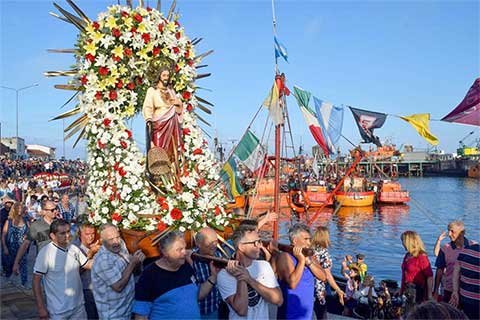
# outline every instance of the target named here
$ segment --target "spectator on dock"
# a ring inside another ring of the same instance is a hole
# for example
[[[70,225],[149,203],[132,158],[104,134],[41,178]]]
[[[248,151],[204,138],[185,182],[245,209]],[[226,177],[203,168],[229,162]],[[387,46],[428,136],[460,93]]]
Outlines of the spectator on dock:
[[[453,270],[459,254],[465,246],[473,244],[475,242],[468,240],[465,236],[465,231],[464,222],[456,220],[449,223],[448,226],[448,236],[451,241],[440,248],[435,264],[436,268],[434,291],[434,297],[437,301],[440,283],[442,283],[444,291],[443,294],[443,301],[449,303],[453,289]]]
[[[471,319],[480,319],[480,245],[476,243],[466,246],[460,253],[454,268],[453,281],[453,290],[450,304],[461,307],[466,315]]]
[[[257,232],[243,228],[238,228],[231,237],[236,251],[234,260],[229,261],[227,268],[220,271],[217,277],[218,288],[222,297],[228,304],[230,312],[229,319],[265,319],[269,318],[269,304],[281,305],[283,302],[283,297],[273,270],[268,262],[257,260],[262,243]]]
[[[137,319],[200,319],[201,317],[198,302],[206,298],[213,286],[208,280],[202,283],[197,286],[190,256],[190,252],[186,248],[186,244],[183,233],[174,231],[170,231],[159,240],[159,248],[162,254],[162,257],[149,265],[143,272],[137,284],[133,309]],[[213,268],[213,263],[209,265]]]
[[[79,231],[79,236],[72,243],[79,248],[82,253],[90,259],[93,259],[93,256],[97,253],[100,248],[99,240],[96,241],[96,230],[94,226],[90,224],[86,223],[80,226]],[[93,294],[93,287],[91,277],[91,270],[84,270],[81,274],[83,293],[85,303],[85,307],[88,319],[98,319],[98,315]]]
[[[348,278],[345,291],[345,300],[343,315],[348,316],[352,316],[352,310],[356,307],[358,294],[357,293],[360,287],[361,283],[361,279],[360,279],[358,267],[354,265],[350,265],[349,269],[349,273],[347,275]]]
[[[40,319],[86,319],[87,315],[85,310],[82,289],[82,283],[80,277],[80,268],[90,269],[91,265],[91,261],[75,246],[70,244],[70,224],[63,220],[55,220],[50,226],[50,232],[51,242],[42,248],[35,260],[33,282],[33,291],[37,306]],[[43,284],[46,301],[45,305],[42,289]]]
[[[6,194],[2,197],[3,206],[4,207],[0,209],[0,235],[3,236],[3,230],[4,226],[8,219],[11,208],[15,201],[12,199]],[[6,274],[8,270],[8,263],[9,257],[5,253],[3,249],[1,255],[2,273]]]
[[[7,257],[7,263],[6,276],[7,278],[11,276],[13,271],[13,266],[17,253],[23,242],[28,231],[29,226],[28,219],[25,215],[24,205],[17,201],[10,210],[8,219],[3,228],[2,237],[2,251]],[[20,261],[20,266],[21,284],[25,286],[27,279],[27,263],[25,255]]]
[[[315,293],[315,281],[316,277],[326,280],[325,272],[319,264],[314,264],[310,257],[307,258],[302,252],[303,248],[311,248],[311,237],[309,228],[303,224],[296,224],[290,228],[289,233],[290,242],[293,247],[293,254],[285,252],[281,252],[277,259],[277,272],[284,299],[284,303],[278,310],[277,319],[311,319],[314,311]]]
[[[327,296],[326,287],[327,282],[336,293],[341,304],[344,305],[344,297],[345,293],[341,290],[335,281],[331,272],[332,266],[332,260],[328,250],[330,244],[329,231],[327,227],[321,226],[316,229],[316,230],[313,236],[312,247],[314,250],[314,256],[319,265],[323,270],[326,276],[326,279],[315,279],[315,312],[317,319],[324,319],[326,314],[326,294]]]
[[[433,273],[431,267],[423,242],[418,234],[414,231],[405,231],[401,236],[402,243],[407,252],[404,257],[401,267],[402,272],[402,276],[400,294],[404,293],[408,285],[412,283],[415,287],[415,299],[416,303],[420,303],[424,301],[432,299],[433,277]]]
[[[99,230],[102,246],[95,257],[91,272],[95,302],[100,319],[119,319],[130,320],[135,290],[135,283],[133,275],[135,269],[141,265],[146,256],[140,250],[136,251],[133,255],[129,255],[118,229],[115,225],[107,223],[101,226]]]
[[[195,276],[197,283],[201,285],[205,284],[207,292],[207,296],[203,299],[199,301],[200,313],[202,319],[218,319],[218,313],[221,300],[221,296],[216,285],[218,269],[211,264],[200,261],[193,261],[193,267]],[[206,227],[198,231],[195,236],[195,241],[196,247],[194,251],[200,254],[213,256],[222,257],[221,252],[217,249],[218,243],[217,233],[211,228]]]

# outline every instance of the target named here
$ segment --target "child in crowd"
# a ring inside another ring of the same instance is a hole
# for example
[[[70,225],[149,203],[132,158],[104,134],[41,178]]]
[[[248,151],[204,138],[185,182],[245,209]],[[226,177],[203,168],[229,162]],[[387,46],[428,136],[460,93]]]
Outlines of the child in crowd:
[[[361,282],[360,279],[358,267],[352,264],[347,268],[349,269],[348,273],[344,273],[344,275],[348,279],[345,291],[345,297],[346,299],[344,307],[343,315],[348,316],[352,316],[352,310],[356,307],[357,303],[356,299],[358,295],[357,293]],[[346,256],[346,258],[348,257],[350,256]]]
[[[366,277],[366,276],[368,269],[367,265],[364,261],[365,257],[365,255],[361,254],[357,254],[356,257],[357,260],[356,263],[355,263],[358,268],[360,277],[362,282],[363,283]]]
[[[353,257],[350,255],[346,255],[342,261],[341,266],[341,274],[347,279],[349,279],[350,267],[351,266],[353,265]],[[358,268],[357,269],[358,271]]]

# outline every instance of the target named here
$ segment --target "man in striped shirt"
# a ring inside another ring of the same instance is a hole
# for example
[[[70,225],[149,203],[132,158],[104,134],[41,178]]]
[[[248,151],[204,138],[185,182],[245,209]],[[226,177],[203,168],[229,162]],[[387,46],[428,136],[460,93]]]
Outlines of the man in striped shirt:
[[[477,243],[465,247],[460,253],[454,268],[453,281],[453,290],[450,304],[457,306],[460,304],[465,314],[471,319],[480,319],[480,245]]]

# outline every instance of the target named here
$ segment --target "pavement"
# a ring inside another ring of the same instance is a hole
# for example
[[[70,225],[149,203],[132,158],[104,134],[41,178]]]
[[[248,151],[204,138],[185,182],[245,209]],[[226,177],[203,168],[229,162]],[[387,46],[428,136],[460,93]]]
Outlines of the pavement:
[[[0,296],[1,306],[0,319],[37,319],[37,310],[32,291],[33,290],[22,287],[9,279],[1,276],[0,283]]]

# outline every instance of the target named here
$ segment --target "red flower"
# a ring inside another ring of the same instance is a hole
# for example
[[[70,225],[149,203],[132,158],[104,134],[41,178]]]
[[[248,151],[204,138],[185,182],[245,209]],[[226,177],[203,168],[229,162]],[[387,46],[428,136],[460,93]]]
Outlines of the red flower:
[[[101,143],[99,139],[97,142],[97,144],[99,149],[104,149],[106,146],[106,144]]]
[[[183,215],[181,210],[177,208],[173,208],[170,213],[172,219],[174,220],[178,220],[182,219]]]
[[[91,55],[93,54],[88,53],[85,55],[85,59],[91,62],[92,64],[95,60],[95,56]]]
[[[157,230],[161,231],[160,232],[164,231],[167,227],[167,226],[163,221],[159,221],[157,225]]]
[[[106,118],[103,120],[103,124],[105,127],[109,127],[111,123],[111,119],[107,118]]]
[[[188,112],[191,112],[193,110],[193,106],[189,103],[189,105],[188,103],[186,108]]]
[[[100,67],[99,70],[99,74],[103,76],[107,76],[109,72],[109,69],[106,67]]]
[[[117,56],[113,55],[112,59],[116,62],[120,62],[121,60],[121,58]]]
[[[200,188],[204,186],[206,183],[205,179],[204,178],[200,178],[202,179],[199,179],[197,183]]]
[[[111,217],[112,219],[113,220],[117,222],[121,222],[122,220],[122,216],[118,213],[113,213]]]
[[[128,144],[124,141],[122,140],[120,143],[120,144],[122,147],[122,148],[126,149],[128,146]]]
[[[111,31],[112,36],[117,37],[115,38],[119,38],[121,35],[121,33],[119,29],[115,28],[114,27]]]
[[[182,97],[186,100],[189,100],[191,97],[191,92],[187,91],[185,91],[182,93]]]
[[[172,49],[175,54],[178,54],[180,50],[178,47],[175,47]]]
[[[158,47],[154,47],[152,51],[152,55],[155,56],[157,56],[160,52],[160,48]]]
[[[221,212],[220,208],[217,206],[215,206],[215,216],[218,216]]]
[[[109,93],[109,99],[111,100],[115,100],[117,97],[118,96],[116,91],[115,90],[111,90]]]
[[[94,21],[92,24],[92,27],[96,30],[98,30],[100,26],[98,22]]]
[[[122,177],[123,177],[128,173],[122,168],[124,167],[120,167],[118,171],[119,175]]]
[[[146,33],[143,33],[141,37],[146,45],[148,43],[150,42],[150,34]]]
[[[163,32],[164,26],[161,22],[158,26],[158,30],[161,32]]]
[[[192,192],[195,198],[198,199],[199,197],[199,193],[195,190],[192,191]]]
[[[87,81],[87,76],[85,75],[83,75],[80,79],[81,84],[83,85],[87,84],[88,80]]]
[[[175,20],[174,24],[178,27],[180,27],[180,25],[177,20],[176,22]]]
[[[160,205],[161,205],[166,202],[166,199],[163,197],[159,196],[156,198],[156,202]]]
[[[109,201],[114,201],[115,199],[115,194],[112,193],[109,197]]]
[[[124,52],[125,55],[130,57],[133,53],[131,49],[130,48],[126,48],[125,47]]]
[[[132,27],[130,31],[134,34],[138,31],[137,30],[135,27]]]
[[[119,170],[119,166],[120,166],[119,162],[116,162],[113,167],[115,171],[118,171]]]
[[[122,18],[123,17],[128,17],[129,15],[129,13],[125,11],[121,11]]]
[[[95,97],[97,100],[101,100],[103,99],[103,95],[101,91],[97,91],[95,95]]]
[[[152,7],[151,9],[148,5],[146,9],[148,11],[146,12],[151,12],[152,11]]]
[[[131,139],[132,137],[132,131],[131,131],[127,129],[125,130],[128,136],[127,139]]]
[[[191,132],[192,131],[188,128],[183,128],[183,130],[182,130],[184,135],[189,135]]]
[[[189,50],[186,50],[184,54],[184,56],[187,60],[189,58],[190,52]]]
[[[136,76],[135,81],[137,85],[141,85],[143,83],[143,79],[141,77],[137,77]]]
[[[200,148],[198,148],[193,151],[193,155],[199,155],[203,154],[203,150]]]
[[[116,84],[116,88],[121,89],[123,86],[123,81],[120,79]]]
[[[180,32],[176,32],[175,35],[176,39],[179,40],[181,36],[181,33]]]
[[[135,15],[133,17],[136,22],[141,23],[143,19],[141,15],[139,13],[135,13]]]
[[[194,62],[194,60],[192,59],[190,60],[188,60],[187,63],[189,66],[193,66]]]
[[[134,90],[135,86],[136,85],[132,82],[131,82],[127,84],[127,88],[130,90]]]

